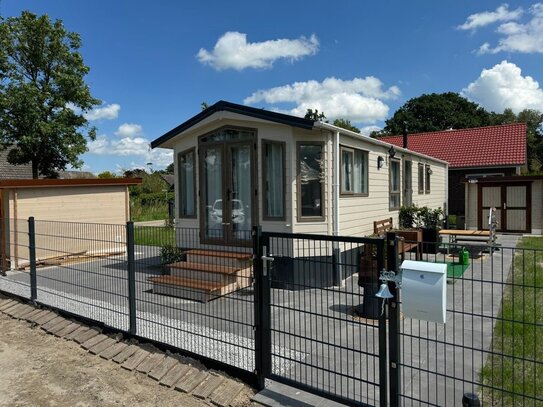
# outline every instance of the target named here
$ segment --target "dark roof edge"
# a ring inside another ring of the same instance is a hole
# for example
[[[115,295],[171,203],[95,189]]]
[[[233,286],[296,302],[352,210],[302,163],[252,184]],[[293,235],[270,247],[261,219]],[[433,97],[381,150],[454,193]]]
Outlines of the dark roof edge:
[[[201,112],[163,135],[159,137],[151,142],[151,147],[155,148],[198,123],[213,114],[220,111],[225,111],[235,113],[266,120],[295,127],[306,129],[312,129],[314,125],[314,121],[312,120],[266,110],[233,103],[221,100]]]

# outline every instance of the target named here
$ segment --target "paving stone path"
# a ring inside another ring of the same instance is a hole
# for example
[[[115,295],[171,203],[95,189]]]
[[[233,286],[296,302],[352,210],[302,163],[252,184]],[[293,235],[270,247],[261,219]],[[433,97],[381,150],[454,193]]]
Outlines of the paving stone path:
[[[190,394],[220,407],[238,406],[243,404],[240,400],[240,396],[250,396],[254,393],[247,385],[218,373],[197,366],[193,366],[180,356],[174,354],[162,352],[156,349],[144,348],[141,344],[123,340],[121,334],[106,334],[96,327],[89,327],[78,321],[67,318],[45,308],[41,308],[22,302],[17,299],[5,296],[0,293],[0,311],[14,318],[24,320],[37,325],[45,331],[60,338],[76,342],[89,353],[118,364],[125,369],[147,375],[161,385]]]

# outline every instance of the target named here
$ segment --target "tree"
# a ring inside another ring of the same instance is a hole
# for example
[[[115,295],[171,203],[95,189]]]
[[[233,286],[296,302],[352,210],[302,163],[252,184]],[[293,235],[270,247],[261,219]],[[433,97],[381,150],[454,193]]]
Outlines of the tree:
[[[458,94],[453,92],[438,94],[426,94],[409,100],[401,107],[397,110],[391,118],[385,121],[385,126],[383,130],[371,133],[373,137],[378,137],[386,135],[397,135],[402,133],[405,121],[410,132],[414,133],[423,132],[442,131],[450,128],[457,129],[477,127],[493,124],[493,116],[483,108],[475,103],[469,101]]]
[[[351,124],[350,120],[339,118],[334,120],[333,125],[358,133],[360,133],[360,129],[355,126]]]
[[[84,114],[101,102],[92,97],[88,86],[84,83],[84,77],[89,71],[78,51],[81,45],[80,35],[67,31],[60,20],[52,22],[47,15],[38,16],[25,10],[20,16],[0,20],[0,149],[10,148],[8,155],[8,162],[15,165],[31,163],[33,178],[37,178],[39,174],[48,177],[55,177],[58,171],[63,170],[69,165],[76,168],[81,167],[82,162],[78,157],[87,150],[85,135],[91,140],[95,139],[96,129],[88,124]]]
[[[306,113],[304,117],[306,119],[308,119],[316,121],[323,121],[327,118],[326,117],[323,111],[320,114],[316,108],[313,112],[313,109],[307,109]]]
[[[107,170],[98,174],[98,178],[101,179],[107,179],[118,178],[118,176],[114,173],[111,172]]]

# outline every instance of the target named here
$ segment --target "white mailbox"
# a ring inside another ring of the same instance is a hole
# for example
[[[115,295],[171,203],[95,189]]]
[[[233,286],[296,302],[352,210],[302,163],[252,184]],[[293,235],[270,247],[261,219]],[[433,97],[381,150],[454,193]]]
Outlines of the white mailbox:
[[[405,260],[400,267],[402,274],[401,291],[402,313],[407,317],[439,323],[445,323],[446,319],[446,290],[447,268],[447,264]]]

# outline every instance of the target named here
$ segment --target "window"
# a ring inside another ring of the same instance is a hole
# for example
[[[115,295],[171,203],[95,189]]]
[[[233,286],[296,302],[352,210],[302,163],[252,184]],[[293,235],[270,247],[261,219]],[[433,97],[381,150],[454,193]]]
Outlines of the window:
[[[401,194],[400,189],[400,161],[398,160],[391,159],[389,168],[389,210],[395,210],[400,208],[400,198]]]
[[[431,181],[432,170],[430,166],[429,165],[425,165],[425,193],[430,193],[430,188],[431,184],[430,179]]]
[[[178,154],[178,174],[179,180],[178,184],[179,202],[179,218],[189,218],[196,217],[196,203],[195,180],[195,150],[193,149]]]
[[[368,153],[364,151],[360,150],[341,147],[341,194],[348,195],[367,195],[368,191],[368,180],[367,176],[368,172]]]
[[[264,210],[263,215],[264,219],[276,220],[285,219],[285,143],[266,141],[263,140],[262,145],[263,166],[262,170],[264,193]]]
[[[424,192],[424,178],[425,180],[424,164],[419,163],[418,166],[418,192],[419,194],[423,194]]]
[[[323,198],[324,172],[323,147],[322,143],[304,143],[298,143],[298,212],[299,218],[307,218],[303,220],[322,220],[324,217],[324,202]]]

